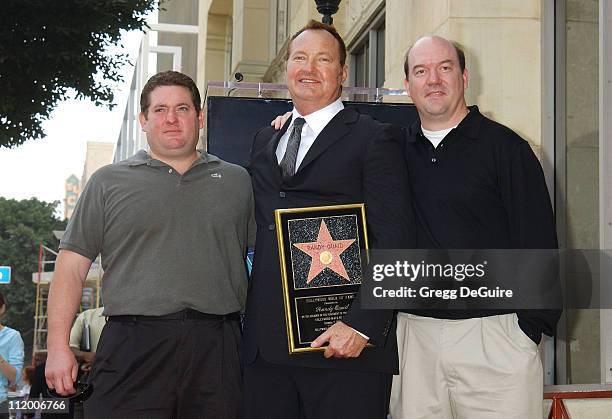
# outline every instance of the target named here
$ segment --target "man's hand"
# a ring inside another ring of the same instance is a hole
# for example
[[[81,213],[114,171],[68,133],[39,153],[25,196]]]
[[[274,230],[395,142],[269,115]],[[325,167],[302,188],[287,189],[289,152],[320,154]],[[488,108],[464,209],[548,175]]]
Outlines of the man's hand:
[[[293,112],[288,112],[283,115],[278,116],[271,122],[271,126],[273,126],[275,130],[280,130],[287,120],[291,117],[292,113]]]
[[[49,350],[45,370],[45,377],[49,389],[54,389],[59,395],[66,396],[76,393],[73,384],[77,378],[78,365],[75,356],[67,345],[65,349],[55,350]]]
[[[84,371],[90,371],[95,357],[95,352],[82,352],[83,366],[82,364],[81,369]]]
[[[50,289],[47,309],[48,317],[48,325],[47,344],[48,354],[45,372],[46,381],[49,388],[64,396],[75,393],[73,383],[77,377],[78,366],[74,355],[69,346],[69,333],[82,297],[82,286],[92,262],[88,258],[74,252],[63,249],[59,252],[55,265],[55,270]]]
[[[327,358],[333,357],[340,358],[351,358],[358,357],[367,343],[367,340],[350,327],[339,320],[318,337],[311,343],[311,347],[321,347],[328,341],[328,345],[325,350],[324,355]]]

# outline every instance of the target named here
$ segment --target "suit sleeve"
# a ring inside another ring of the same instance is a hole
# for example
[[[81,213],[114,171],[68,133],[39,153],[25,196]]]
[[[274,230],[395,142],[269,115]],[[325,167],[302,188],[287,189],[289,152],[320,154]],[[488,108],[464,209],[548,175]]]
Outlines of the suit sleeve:
[[[512,243],[513,247],[517,249],[554,249],[558,247],[556,234],[555,219],[541,166],[537,158],[526,141],[522,140],[513,146],[512,150],[508,153],[508,160],[504,162],[499,180],[504,204],[508,210]],[[542,332],[552,336],[561,313],[560,309],[533,310],[519,310],[517,314],[521,328],[534,342],[539,343]],[[555,277],[556,285],[559,286],[558,277]],[[545,278],[533,278],[538,281]],[[560,287],[558,292],[560,296]]]
[[[400,129],[392,126],[384,126],[368,144],[364,158],[363,173],[363,189],[370,249],[395,249],[414,248],[416,244],[416,230],[414,216],[412,209],[407,167],[403,155],[403,137]],[[377,345],[384,343],[394,316],[393,310],[365,310],[361,308],[361,297],[359,293],[343,321],[350,326],[369,337],[371,342]]]
[[[252,186],[249,197],[249,205],[248,203],[249,211],[249,218],[247,226],[247,247],[252,249],[255,247],[257,228],[255,220],[254,195],[253,197]]]
[[[248,173],[251,175],[251,169],[253,157],[253,154],[256,152],[258,145],[257,143],[261,133],[267,128],[263,127],[258,130],[253,136],[251,140],[251,144],[249,152],[249,158],[245,167],[246,168]]]

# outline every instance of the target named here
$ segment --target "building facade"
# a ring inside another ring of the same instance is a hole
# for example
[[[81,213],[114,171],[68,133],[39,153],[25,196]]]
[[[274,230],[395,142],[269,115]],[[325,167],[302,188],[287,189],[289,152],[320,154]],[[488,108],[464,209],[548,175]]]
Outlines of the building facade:
[[[80,192],[80,182],[78,178],[72,173],[65,181],[65,187],[64,210],[64,219],[69,220],[73,214]]]
[[[113,143],[88,141],[87,145],[82,177],[81,178],[81,188],[84,189],[92,174],[102,167],[111,163],[113,159],[114,148],[115,146]]]

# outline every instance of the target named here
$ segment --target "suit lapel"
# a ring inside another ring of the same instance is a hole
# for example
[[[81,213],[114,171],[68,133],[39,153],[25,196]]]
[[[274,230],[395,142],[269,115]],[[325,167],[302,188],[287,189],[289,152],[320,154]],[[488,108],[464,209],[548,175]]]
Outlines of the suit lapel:
[[[317,137],[305,156],[302,162],[297,170],[296,174],[303,170],[328,148],[345,136],[350,132],[351,126],[358,118],[358,112],[352,108],[345,108],[337,114],[334,117],[325,127]]]
[[[276,156],[276,150],[279,142],[281,138],[288,128],[291,122],[291,118],[290,117],[279,131],[275,131],[274,133],[266,145],[265,155],[269,161],[270,166],[274,168],[272,172],[276,173],[280,178],[281,174],[280,168],[278,165],[278,160]]]

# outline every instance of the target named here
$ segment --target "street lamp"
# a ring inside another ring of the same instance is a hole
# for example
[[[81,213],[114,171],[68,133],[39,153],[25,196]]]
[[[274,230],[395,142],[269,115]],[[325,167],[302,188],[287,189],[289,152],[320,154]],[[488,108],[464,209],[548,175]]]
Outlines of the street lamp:
[[[339,4],[341,0],[315,0],[316,6],[319,13],[323,15],[322,22],[329,25],[333,24],[333,20],[332,15],[338,11]]]

